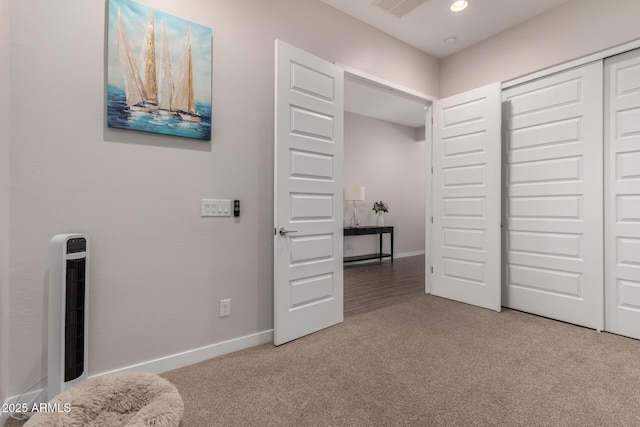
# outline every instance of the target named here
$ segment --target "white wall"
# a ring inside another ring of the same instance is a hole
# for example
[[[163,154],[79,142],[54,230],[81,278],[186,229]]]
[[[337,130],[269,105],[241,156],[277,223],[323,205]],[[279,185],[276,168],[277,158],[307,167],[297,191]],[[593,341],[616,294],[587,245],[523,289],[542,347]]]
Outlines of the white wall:
[[[8,340],[7,335],[9,328],[8,274],[9,227],[8,217],[9,213],[9,40],[9,0],[0,0],[0,404],[4,402],[7,397],[8,353]],[[0,413],[0,426],[4,416]]]
[[[385,225],[394,225],[394,253],[398,254],[425,251],[425,174],[426,166],[424,133],[418,138],[418,129],[392,123],[351,113],[345,113],[344,154],[344,186],[364,185],[366,201],[357,202],[356,208],[362,225],[376,225],[376,216],[372,209],[374,201],[384,200],[389,206],[389,213],[385,215]],[[378,252],[378,240],[376,236],[344,237],[345,256],[351,256]],[[354,212],[352,202],[346,202],[344,208],[345,224]],[[389,238],[383,238],[385,252],[389,250]]]
[[[23,0],[11,2],[11,131],[10,302],[9,395],[18,394],[46,373],[46,327],[49,241],[54,234],[76,231],[88,233],[91,243],[89,375],[272,329],[273,117],[274,39],[280,38],[333,62],[338,62],[425,93],[438,95],[438,61],[315,0],[279,0],[191,1],[145,0],[140,2],[213,28],[213,139],[211,143],[105,128],[105,1],[68,0],[63,2]],[[200,198],[238,198],[243,202],[241,219],[200,218]],[[218,300],[232,298],[232,316],[218,319]]]
[[[445,97],[498,81],[505,81],[584,56],[640,38],[640,26],[638,22],[640,15],[640,0],[574,0],[507,31],[505,31],[480,43],[444,59],[441,64],[440,96]]]

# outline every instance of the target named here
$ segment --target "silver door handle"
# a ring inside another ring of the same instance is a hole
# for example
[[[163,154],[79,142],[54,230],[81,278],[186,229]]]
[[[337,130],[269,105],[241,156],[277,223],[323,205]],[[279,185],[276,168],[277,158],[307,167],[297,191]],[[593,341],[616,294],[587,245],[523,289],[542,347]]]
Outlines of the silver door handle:
[[[286,236],[288,233],[297,232],[297,230],[287,230],[283,227],[281,227],[279,231],[279,234],[282,236]]]

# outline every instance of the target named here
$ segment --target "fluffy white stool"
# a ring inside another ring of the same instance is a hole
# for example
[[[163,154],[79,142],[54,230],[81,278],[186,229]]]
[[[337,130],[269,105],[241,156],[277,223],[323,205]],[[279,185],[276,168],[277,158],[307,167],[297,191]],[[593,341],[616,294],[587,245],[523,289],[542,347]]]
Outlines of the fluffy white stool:
[[[175,427],[179,426],[184,410],[183,400],[176,387],[167,380],[155,374],[147,373],[124,373],[97,377],[86,381],[58,395],[49,402],[49,408],[57,408],[58,412],[40,412],[31,417],[24,427],[145,427],[149,426],[160,427]]]

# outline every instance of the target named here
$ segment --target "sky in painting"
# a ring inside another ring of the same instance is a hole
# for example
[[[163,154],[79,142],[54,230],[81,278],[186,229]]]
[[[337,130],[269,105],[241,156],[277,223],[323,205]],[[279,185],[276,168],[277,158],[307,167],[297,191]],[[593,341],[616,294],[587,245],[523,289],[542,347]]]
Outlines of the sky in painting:
[[[156,57],[156,70],[160,70],[161,31],[163,19],[166,27],[173,72],[177,74],[182,60],[187,31],[187,27],[191,26],[191,39],[194,79],[194,92],[196,100],[205,103],[210,103],[211,99],[212,59],[212,30],[208,27],[203,26],[137,3],[126,0],[109,0],[108,39],[108,83],[118,86],[123,86],[122,75],[120,69],[116,31],[117,18],[119,8],[123,20],[124,28],[132,48],[132,55],[137,61],[138,68],[142,63],[142,45],[144,41],[150,14],[153,9],[154,16],[155,43]]]

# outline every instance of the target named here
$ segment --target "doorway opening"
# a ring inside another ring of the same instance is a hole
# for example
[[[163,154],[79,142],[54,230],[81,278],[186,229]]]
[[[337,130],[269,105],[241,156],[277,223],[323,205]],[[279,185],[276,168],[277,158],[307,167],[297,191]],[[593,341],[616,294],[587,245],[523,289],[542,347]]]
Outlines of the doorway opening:
[[[385,254],[385,258],[356,262],[344,262],[344,312],[345,318],[410,300],[425,293],[426,220],[428,209],[427,124],[428,108],[432,100],[425,96],[352,70],[346,70],[344,90],[345,98],[344,129],[344,187],[361,187],[365,200],[344,203],[345,227],[349,227],[348,219],[353,217],[354,204],[362,227],[380,225],[372,206],[376,202],[384,202],[389,211],[383,214],[384,227],[394,226],[394,244],[392,248],[389,233],[382,235],[382,251],[380,245],[380,235],[374,234],[344,237],[344,260],[372,257],[381,252]]]

